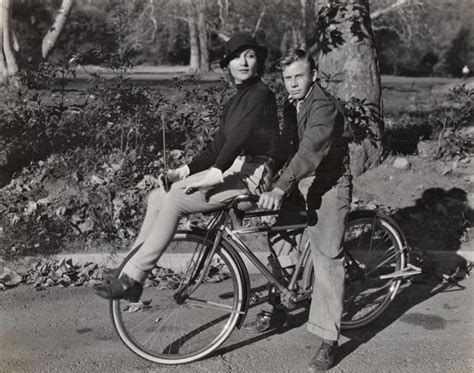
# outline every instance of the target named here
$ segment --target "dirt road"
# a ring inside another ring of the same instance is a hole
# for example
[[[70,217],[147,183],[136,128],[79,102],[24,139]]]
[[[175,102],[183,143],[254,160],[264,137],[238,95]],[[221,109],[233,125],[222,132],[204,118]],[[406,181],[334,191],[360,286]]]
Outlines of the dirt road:
[[[304,315],[295,315],[290,321],[291,326],[280,332],[259,336],[236,331],[217,355],[202,361],[184,366],[165,367],[150,363],[135,356],[119,341],[109,320],[107,302],[98,298],[87,288],[53,288],[39,293],[29,286],[21,286],[2,293],[0,307],[0,372],[306,372],[306,363],[314,352],[317,340],[308,333],[304,326]],[[416,283],[404,288],[386,312],[374,323],[363,329],[344,333],[341,342],[341,358],[333,372],[473,372],[474,365],[474,278],[465,280],[458,286],[442,285],[420,278]]]

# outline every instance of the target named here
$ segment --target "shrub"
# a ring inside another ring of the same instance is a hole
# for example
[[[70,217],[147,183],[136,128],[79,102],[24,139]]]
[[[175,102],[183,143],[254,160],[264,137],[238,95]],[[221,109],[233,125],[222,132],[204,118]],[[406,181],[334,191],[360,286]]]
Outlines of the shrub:
[[[474,149],[473,140],[471,136],[465,136],[463,133],[465,127],[474,126],[474,89],[468,89],[463,85],[451,90],[448,95],[446,108],[429,116],[429,120],[432,124],[434,128],[434,136],[438,143],[436,154],[438,158],[469,157]]]
[[[150,189],[156,187],[156,176],[163,170],[163,126],[166,133],[166,147],[169,166],[174,167],[187,161],[208,144],[219,125],[223,103],[232,92],[225,86],[200,88],[177,81],[170,87],[158,90],[132,84],[125,72],[112,79],[94,76],[84,94],[76,95],[72,101],[65,91],[52,98],[46,90],[30,89],[20,93],[8,106],[0,129],[5,136],[1,141],[8,145],[9,159],[25,158],[23,164],[33,162],[27,167],[23,168],[3,190],[0,199],[0,225],[3,233],[0,237],[3,255],[21,254],[37,252],[50,253],[73,247],[77,251],[93,246],[111,246],[116,249],[127,247],[134,238],[142,221],[143,202]]]

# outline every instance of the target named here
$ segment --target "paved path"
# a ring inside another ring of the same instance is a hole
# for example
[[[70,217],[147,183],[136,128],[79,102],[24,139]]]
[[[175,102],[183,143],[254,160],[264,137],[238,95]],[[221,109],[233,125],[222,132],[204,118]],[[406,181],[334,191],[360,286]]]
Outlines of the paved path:
[[[306,372],[306,363],[314,352],[317,340],[307,332],[304,326],[304,317],[295,317],[292,322],[293,327],[280,333],[263,336],[250,335],[242,332],[234,333],[224,349],[216,356],[186,366],[164,367],[140,359],[127,350],[118,339],[109,320],[107,303],[96,297],[88,288],[54,288],[38,293],[30,286],[22,286],[1,293],[0,312],[0,372],[203,372]],[[342,339],[341,354],[342,358],[332,372],[444,372],[474,372],[474,278],[463,280],[459,286],[448,287],[424,280],[404,289],[378,321],[363,329],[345,333]]]

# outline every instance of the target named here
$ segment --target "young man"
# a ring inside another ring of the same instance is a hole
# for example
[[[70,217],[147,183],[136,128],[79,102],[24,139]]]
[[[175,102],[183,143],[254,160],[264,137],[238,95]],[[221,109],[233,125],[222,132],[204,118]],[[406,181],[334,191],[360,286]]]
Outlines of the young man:
[[[271,191],[263,193],[260,197],[259,206],[266,209],[278,209],[284,198],[296,185],[306,201],[308,221],[308,233],[311,246],[315,272],[311,307],[309,313],[308,330],[321,338],[322,343],[308,366],[310,371],[326,370],[332,367],[337,349],[343,305],[343,297],[345,273],[341,247],[344,232],[346,217],[349,212],[352,188],[347,141],[343,138],[344,128],[344,118],[340,104],[317,83],[317,72],[314,60],[304,50],[294,50],[280,60],[280,68],[289,99],[296,107],[298,149]],[[290,107],[287,102],[284,117],[291,118]]]

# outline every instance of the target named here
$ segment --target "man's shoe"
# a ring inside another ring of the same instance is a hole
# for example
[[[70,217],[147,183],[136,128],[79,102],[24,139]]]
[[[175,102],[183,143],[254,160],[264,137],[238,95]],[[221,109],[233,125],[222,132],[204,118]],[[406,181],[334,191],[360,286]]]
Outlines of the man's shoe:
[[[242,329],[249,332],[258,333],[263,333],[269,330],[277,328],[283,325],[287,318],[286,312],[281,311],[277,310],[271,311],[261,310],[263,311],[259,312],[254,320],[244,324],[242,327]]]
[[[338,348],[338,344],[337,341],[330,343],[323,341],[321,345],[312,359],[309,364],[308,368],[308,372],[314,373],[315,372],[325,371],[328,370],[334,365],[336,353]]]
[[[111,300],[125,299],[129,301],[134,303],[138,302],[141,296],[143,289],[143,285],[128,276],[129,275],[124,274],[119,278],[114,278],[110,284],[105,285],[101,285],[93,287],[92,290],[98,295],[103,298]]]

